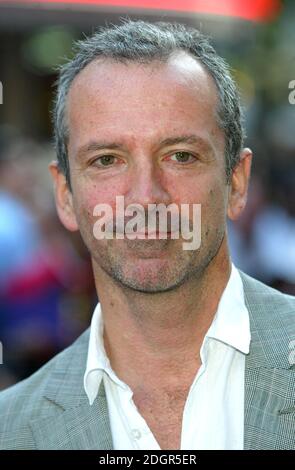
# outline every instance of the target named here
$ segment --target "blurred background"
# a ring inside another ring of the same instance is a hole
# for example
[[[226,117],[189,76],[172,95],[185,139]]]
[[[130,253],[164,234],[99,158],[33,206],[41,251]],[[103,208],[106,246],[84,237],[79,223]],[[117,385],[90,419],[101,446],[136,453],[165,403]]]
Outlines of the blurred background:
[[[79,235],[66,232],[58,221],[54,205],[52,187],[47,167],[50,160],[54,158],[50,114],[58,66],[71,56],[72,43],[102,25],[120,22],[120,18],[178,21],[197,27],[212,37],[212,41],[218,52],[230,63],[241,92],[246,113],[247,146],[251,146],[255,156],[248,205],[242,218],[236,223],[229,225],[231,251],[234,263],[247,273],[282,291],[295,295],[295,106],[290,82],[295,79],[295,2],[291,0],[247,0],[243,1],[223,0],[130,0],[44,1],[36,2],[25,0],[16,2],[0,0],[0,127],[0,337],[3,353],[2,365],[0,352],[0,390],[29,375],[59,351],[71,343],[88,325],[97,300],[92,275],[89,257]]]

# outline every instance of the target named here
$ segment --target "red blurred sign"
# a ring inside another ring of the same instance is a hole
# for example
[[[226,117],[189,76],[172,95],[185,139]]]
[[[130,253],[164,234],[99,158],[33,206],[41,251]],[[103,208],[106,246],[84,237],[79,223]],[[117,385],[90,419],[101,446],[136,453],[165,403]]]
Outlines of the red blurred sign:
[[[235,17],[247,20],[258,21],[270,20],[277,16],[281,8],[281,0],[180,0],[41,0],[37,1],[29,0],[20,0],[13,2],[8,2],[4,0],[0,0],[0,3],[6,3],[23,5],[27,4],[31,6],[49,4],[51,5],[58,4],[59,6],[72,4],[73,6],[84,5],[90,5],[104,7],[111,7],[137,9],[143,9],[192,13],[199,13]]]

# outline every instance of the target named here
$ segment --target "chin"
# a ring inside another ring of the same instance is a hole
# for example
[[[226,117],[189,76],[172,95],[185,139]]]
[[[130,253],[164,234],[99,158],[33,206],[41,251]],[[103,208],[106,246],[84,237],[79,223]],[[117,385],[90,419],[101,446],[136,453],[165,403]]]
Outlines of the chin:
[[[184,282],[183,273],[175,272],[166,260],[166,262],[156,259],[154,260],[144,260],[144,262],[136,262],[136,268],[134,269],[135,265],[127,267],[123,270],[120,270],[112,273],[112,277],[123,286],[132,290],[145,293],[158,293],[170,291],[180,286]]]

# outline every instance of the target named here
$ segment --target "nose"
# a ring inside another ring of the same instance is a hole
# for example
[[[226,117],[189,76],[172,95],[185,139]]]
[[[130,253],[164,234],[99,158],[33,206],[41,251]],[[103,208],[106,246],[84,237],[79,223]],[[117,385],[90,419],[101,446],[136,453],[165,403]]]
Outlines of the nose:
[[[165,185],[164,177],[162,169],[155,163],[150,160],[145,159],[145,160],[136,164],[133,169],[128,193],[125,196],[125,200],[127,204],[139,204],[146,208],[147,208],[148,204],[156,204],[163,203],[167,205],[171,203],[171,197]]]

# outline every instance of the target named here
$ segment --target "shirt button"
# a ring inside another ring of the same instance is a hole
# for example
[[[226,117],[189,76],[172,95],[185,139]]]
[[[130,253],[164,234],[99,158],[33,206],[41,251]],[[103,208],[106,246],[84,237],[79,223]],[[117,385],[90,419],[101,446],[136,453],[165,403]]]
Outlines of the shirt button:
[[[141,433],[138,429],[134,429],[133,428],[132,433],[133,438],[138,439],[142,438],[141,437]]]

